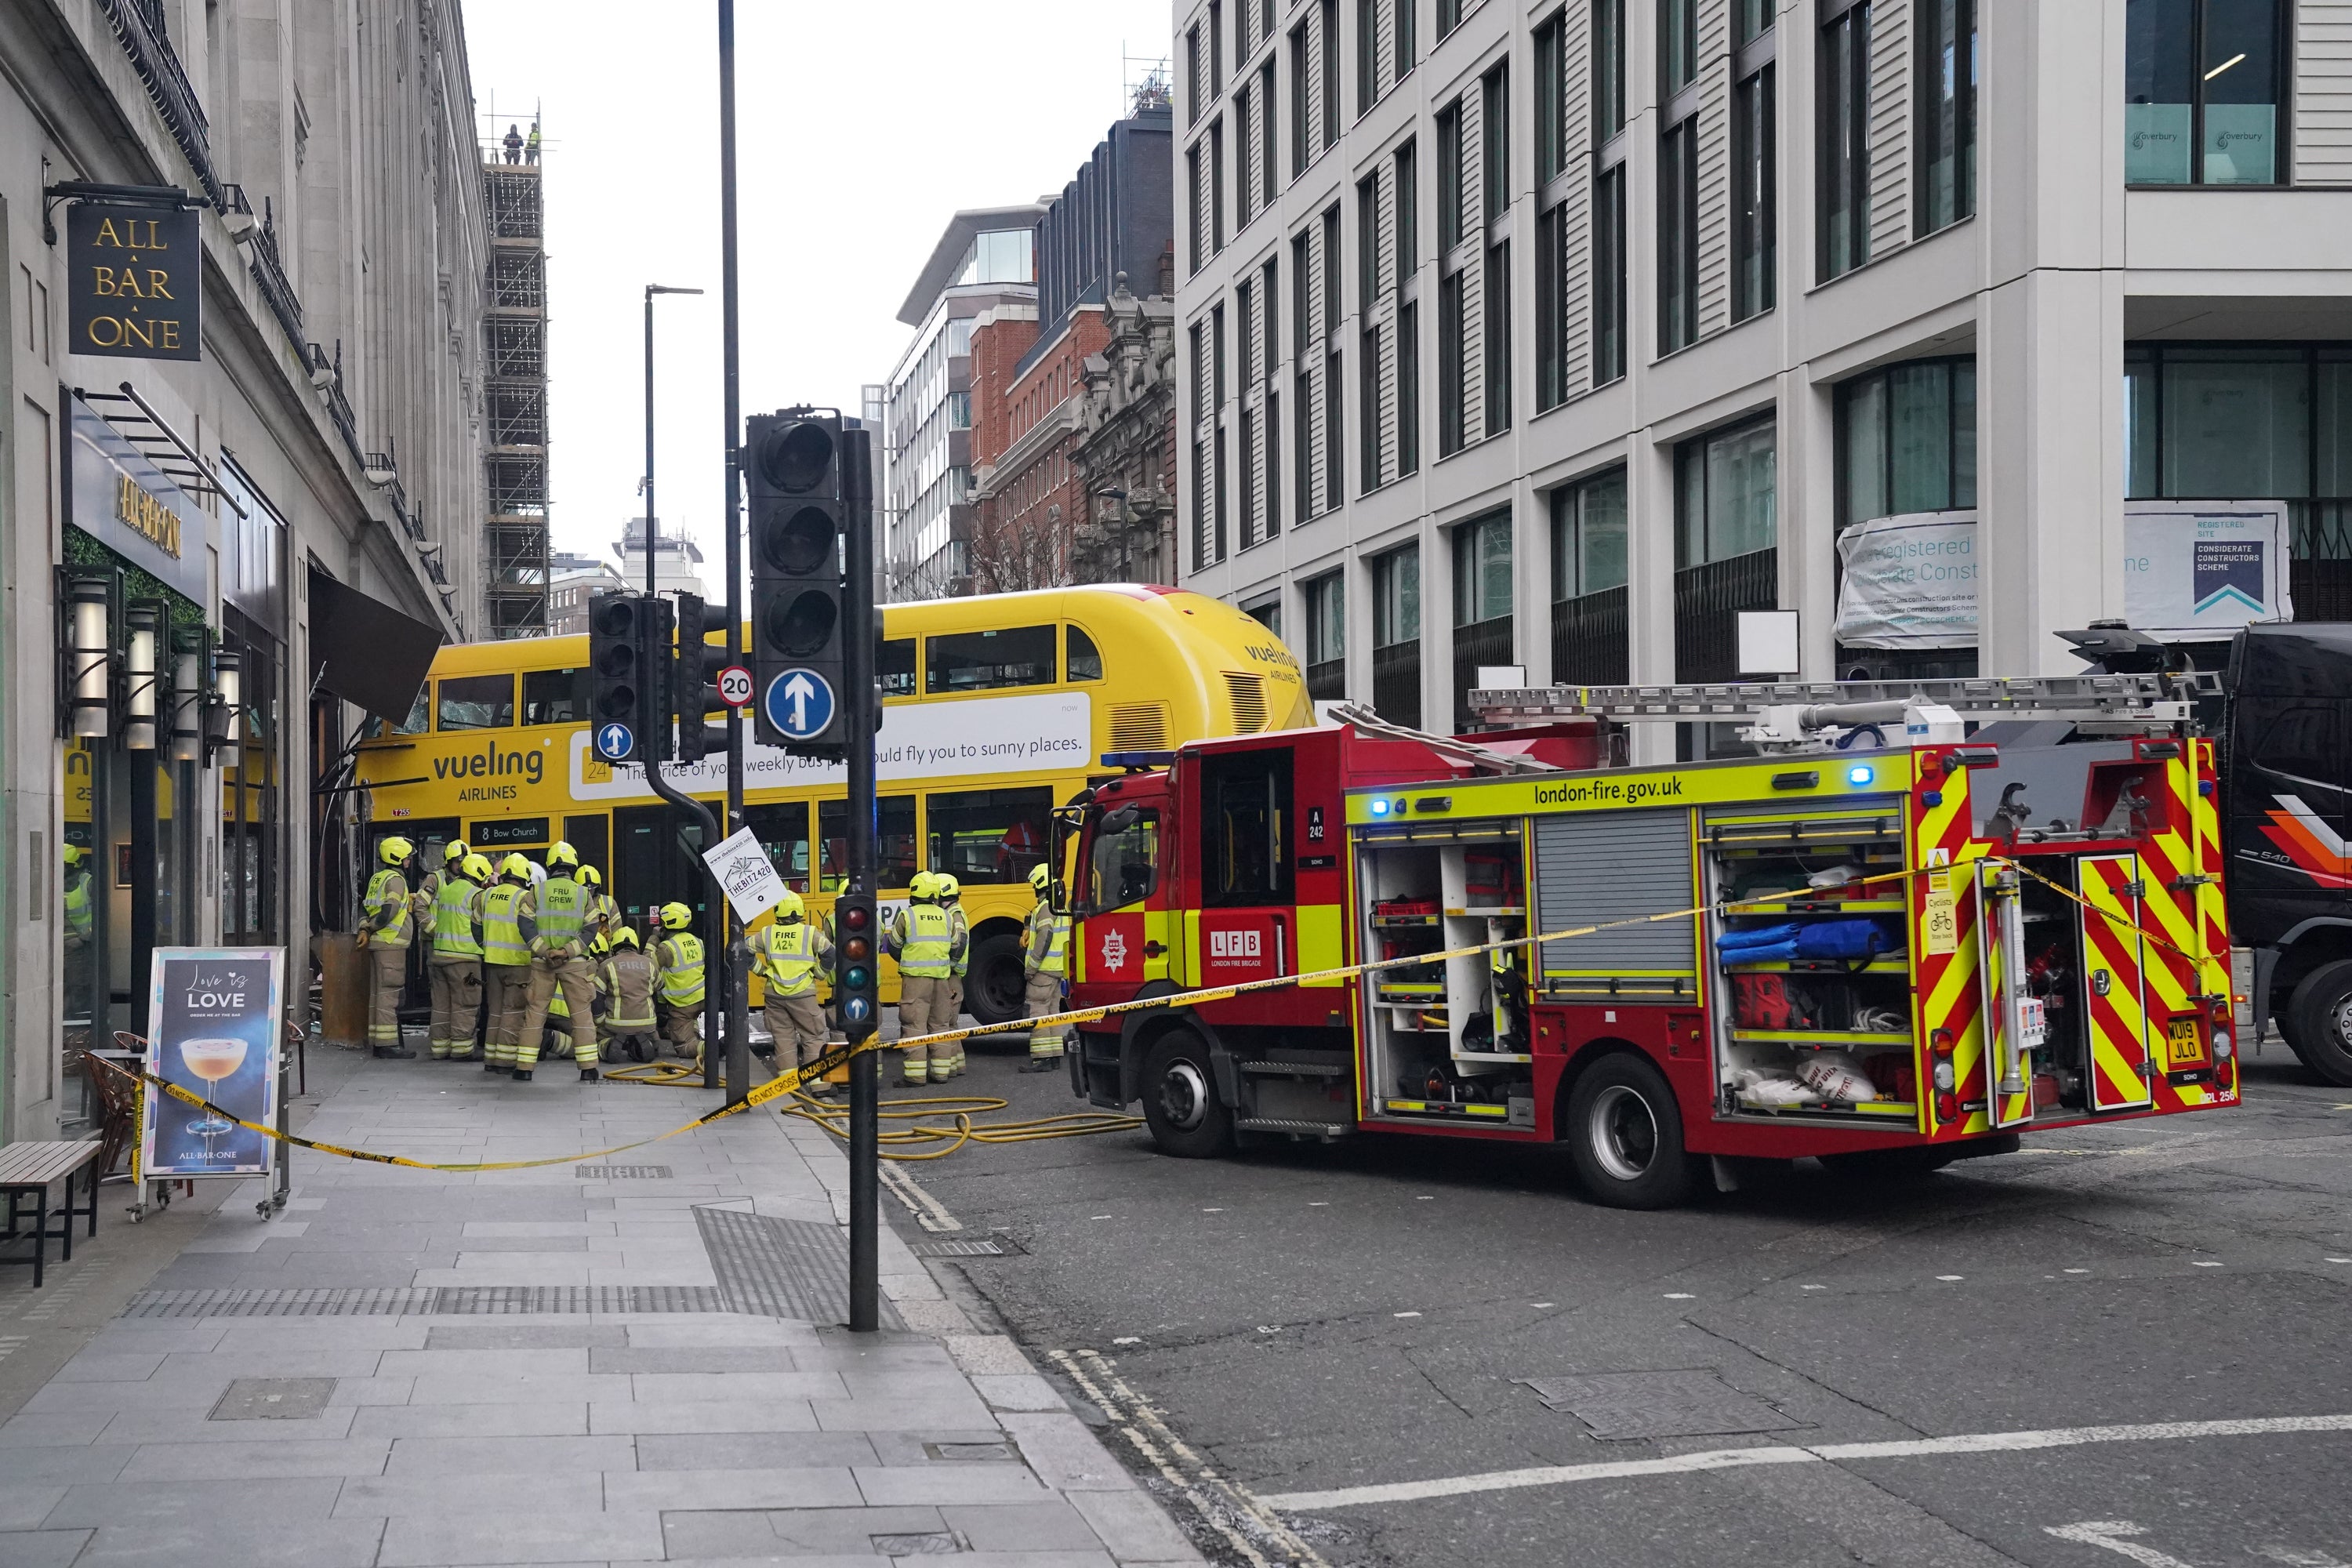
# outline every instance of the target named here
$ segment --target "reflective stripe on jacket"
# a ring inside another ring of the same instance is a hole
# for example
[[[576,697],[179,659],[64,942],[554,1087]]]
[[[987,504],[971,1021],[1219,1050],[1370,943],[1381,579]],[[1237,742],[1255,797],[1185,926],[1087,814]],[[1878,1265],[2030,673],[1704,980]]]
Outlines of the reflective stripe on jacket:
[[[1028,921],[1024,941],[1024,966],[1028,973],[1061,976],[1066,973],[1066,951],[1072,922],[1068,915],[1055,915],[1047,904],[1040,902],[1033,910]]]
[[[772,998],[811,996],[816,994],[816,972],[821,959],[829,955],[830,945],[819,930],[803,921],[772,924],[753,933],[750,939],[756,971],[766,984],[768,995]]]
[[[705,999],[704,947],[700,938],[687,932],[674,932],[660,942],[663,1000],[672,1006],[699,1005]]]
[[[482,898],[483,952],[486,963],[510,966],[527,964],[531,957],[521,931],[520,906],[529,890],[514,883],[502,883],[487,889]]]
[[[956,925],[949,910],[934,904],[910,904],[898,915],[892,925],[890,947],[898,961],[902,976],[945,978],[951,974],[951,950]]]
[[[481,919],[481,889],[461,877],[444,879],[436,895],[433,905],[434,952],[436,957],[478,958],[483,954],[478,932]]]
[[[557,962],[584,953],[583,933],[587,926],[592,899],[586,889],[567,876],[551,876],[538,889],[536,905],[537,932],[530,946],[534,956],[543,961]]]
[[[413,925],[409,902],[409,890],[401,871],[387,867],[376,872],[368,885],[364,904],[371,945],[381,947],[405,947],[411,944]]]

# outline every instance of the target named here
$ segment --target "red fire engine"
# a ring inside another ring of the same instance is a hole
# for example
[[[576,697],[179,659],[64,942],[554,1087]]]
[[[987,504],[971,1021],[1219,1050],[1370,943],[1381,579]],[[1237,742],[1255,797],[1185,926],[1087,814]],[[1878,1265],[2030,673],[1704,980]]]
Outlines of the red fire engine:
[[[1370,1131],[1565,1144],[1595,1197],[1625,1207],[1674,1204],[1701,1179],[1735,1183],[1738,1160],[1819,1156],[1835,1168],[1896,1175],[2015,1148],[2021,1131],[2236,1103],[2212,744],[2194,732],[2183,679],[2155,675],[1753,687],[1573,689],[1478,694],[1488,718],[1532,725],[1451,740],[1393,728],[1358,710],[1335,724],[1105,758],[1129,772],[1101,783],[1059,817],[1073,911],[1072,1005],[1082,1008],[1293,974],[1318,976],[1234,996],[1115,1015],[1077,1036],[1073,1088],[1100,1107],[1141,1103],[1153,1138],[1170,1154],[1214,1155],[1253,1138],[1333,1138]],[[1626,720],[1746,718],[1756,754],[1710,762],[1628,765]],[[1317,973],[1401,959],[1362,974]]]

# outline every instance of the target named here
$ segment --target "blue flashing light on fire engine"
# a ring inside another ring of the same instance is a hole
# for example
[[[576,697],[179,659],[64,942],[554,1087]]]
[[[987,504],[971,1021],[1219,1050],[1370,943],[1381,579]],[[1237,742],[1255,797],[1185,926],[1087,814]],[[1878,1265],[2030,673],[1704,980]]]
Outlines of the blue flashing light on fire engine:
[[[1872,766],[1864,764],[1856,764],[1847,770],[1846,777],[1849,784],[1856,785],[1865,785],[1873,782],[1875,773]]]

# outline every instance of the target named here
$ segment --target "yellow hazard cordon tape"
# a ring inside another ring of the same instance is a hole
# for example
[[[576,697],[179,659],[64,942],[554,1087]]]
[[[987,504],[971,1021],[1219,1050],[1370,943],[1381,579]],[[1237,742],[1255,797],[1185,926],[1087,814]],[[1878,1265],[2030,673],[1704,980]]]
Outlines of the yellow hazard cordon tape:
[[[1316,981],[1341,980],[1371,973],[1585,936],[1638,925],[1693,918],[1717,906],[1697,906],[1492,942],[1007,1021],[887,1040],[876,1034],[858,1043],[832,1045],[810,1065],[779,1070],[774,1078],[750,1089],[744,1098],[653,1137],[581,1153],[506,1162],[433,1163],[323,1143],[236,1117],[194,1092],[149,1072],[134,1072],[94,1055],[89,1059],[255,1132],[313,1152],[360,1161],[422,1170],[461,1173],[526,1169],[586,1162],[657,1143],[792,1094],[865,1053],[951,1042],[1042,1026],[1090,1023],[1137,1012],[1190,1006]],[[970,1112],[898,1112],[913,1117],[947,1115],[959,1121],[955,1127],[903,1129],[891,1136],[905,1142],[952,1141],[949,1148],[913,1157],[936,1158],[965,1143],[1022,1141],[992,1134],[1061,1122],[1073,1123],[1066,1130],[1025,1136],[1076,1136],[1132,1127],[1137,1118],[1087,1114],[993,1127],[970,1123]],[[1739,900],[1721,906],[1723,913],[1741,913],[1821,894],[1809,888]],[[1881,873],[1840,885],[1846,888],[1900,881],[1957,868],[1933,866]],[[845,1133],[833,1123],[837,1113],[803,1096],[786,1113],[806,1114],[830,1131]],[[1981,862],[2011,866],[2063,893],[2067,890],[2004,857],[1986,856]],[[623,1079],[619,1081],[701,1083],[699,1073],[677,1077]]]

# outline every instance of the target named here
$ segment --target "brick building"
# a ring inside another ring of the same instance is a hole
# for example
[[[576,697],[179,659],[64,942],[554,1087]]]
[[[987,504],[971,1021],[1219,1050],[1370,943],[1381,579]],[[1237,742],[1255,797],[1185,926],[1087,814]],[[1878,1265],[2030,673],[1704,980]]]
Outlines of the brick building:
[[[1172,382],[1172,353],[1152,353],[1150,321],[1172,321],[1172,205],[1170,110],[1157,87],[1139,92],[1132,114],[1115,124],[1075,178],[1046,207],[1035,225],[1036,300],[999,302],[982,312],[973,326],[970,366],[973,516],[968,556],[970,591],[984,593],[1137,577],[1167,581],[1173,556],[1154,548],[1129,548],[1139,515],[1156,531],[1155,496],[1171,492],[1160,461],[1127,475],[1134,450],[1158,458],[1172,440],[1174,400],[1138,383]],[[1116,416],[1120,459],[1108,458],[1103,430]],[[1164,430],[1132,429],[1154,412]],[[1129,279],[1142,279],[1150,298],[1137,300]],[[1112,519],[1107,550],[1101,522]]]

